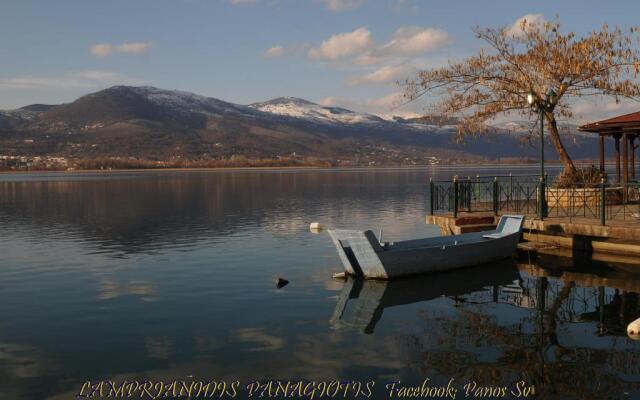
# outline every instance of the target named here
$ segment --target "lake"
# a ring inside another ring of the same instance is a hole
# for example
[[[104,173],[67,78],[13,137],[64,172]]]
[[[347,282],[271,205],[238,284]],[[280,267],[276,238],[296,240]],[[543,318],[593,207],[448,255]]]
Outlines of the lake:
[[[327,226],[382,230],[386,241],[438,235],[437,228],[424,224],[429,205],[429,176],[446,179],[454,175],[537,173],[536,166],[499,169],[478,167],[354,170],[295,170],[5,174],[0,180],[0,399],[69,399],[89,393],[91,385],[103,382],[226,382],[229,399],[235,384],[238,398],[267,396],[268,381],[315,382],[316,398],[326,398],[341,382],[350,398],[387,398],[412,385],[434,389],[447,387],[456,398],[505,398],[534,386],[536,398],[640,398],[640,344],[626,337],[625,324],[640,316],[640,275],[631,268],[591,263],[580,259],[509,260],[490,266],[392,282],[336,280],[330,274],[341,270],[341,263],[327,234],[309,232],[309,223],[318,221]],[[275,286],[277,276],[291,281],[279,290]]]

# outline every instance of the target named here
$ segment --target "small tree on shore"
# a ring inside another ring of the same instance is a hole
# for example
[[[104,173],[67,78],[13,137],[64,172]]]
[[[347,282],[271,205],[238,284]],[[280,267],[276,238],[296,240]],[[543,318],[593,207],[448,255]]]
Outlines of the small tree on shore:
[[[617,102],[624,98],[636,98],[640,96],[640,85],[637,79],[640,68],[640,56],[637,38],[638,28],[633,28],[627,33],[616,27],[612,29],[605,25],[599,30],[579,38],[573,33],[561,34],[559,22],[531,22],[523,19],[517,27],[487,28],[474,28],[475,35],[489,46],[461,62],[450,62],[444,67],[420,71],[414,79],[407,80],[404,85],[406,98],[411,101],[428,94],[437,99],[432,104],[432,113],[444,118],[459,117],[459,137],[486,132],[488,121],[501,115],[517,113],[529,118],[533,116],[526,96],[532,92],[537,99],[545,99],[549,89],[553,89],[556,95],[544,112],[548,128],[547,132],[567,172],[574,171],[575,167],[560,137],[557,124],[557,118],[569,118],[573,116],[571,109],[572,99],[597,95],[613,96]]]

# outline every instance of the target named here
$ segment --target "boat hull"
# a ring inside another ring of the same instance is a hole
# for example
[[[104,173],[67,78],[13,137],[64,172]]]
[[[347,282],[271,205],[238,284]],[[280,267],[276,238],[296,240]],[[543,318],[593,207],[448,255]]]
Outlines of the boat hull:
[[[383,253],[378,254],[385,268],[387,278],[391,278],[435,272],[453,270],[496,261],[512,257],[517,248],[521,235],[517,233],[497,239],[489,240],[485,242],[477,242],[433,248],[418,249]]]
[[[382,246],[371,231],[341,230],[333,230],[329,232],[347,273],[351,275],[374,279],[388,279],[441,271],[445,271],[493,262],[511,257],[516,251],[521,235],[521,219],[517,228],[514,232],[494,231],[470,233],[462,235],[413,240]]]

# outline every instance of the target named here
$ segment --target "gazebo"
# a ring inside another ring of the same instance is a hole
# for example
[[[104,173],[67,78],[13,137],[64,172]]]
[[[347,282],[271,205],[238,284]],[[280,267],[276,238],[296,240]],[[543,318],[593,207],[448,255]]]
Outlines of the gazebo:
[[[637,137],[640,136],[640,111],[583,125],[578,127],[578,131],[599,133],[599,151],[600,171],[604,172],[605,166],[605,137],[612,137],[615,141],[616,182],[625,184],[629,182],[629,178],[634,181],[636,176],[635,169],[635,157],[636,147],[635,142]],[[623,145],[622,152],[620,150],[620,144],[621,140]]]

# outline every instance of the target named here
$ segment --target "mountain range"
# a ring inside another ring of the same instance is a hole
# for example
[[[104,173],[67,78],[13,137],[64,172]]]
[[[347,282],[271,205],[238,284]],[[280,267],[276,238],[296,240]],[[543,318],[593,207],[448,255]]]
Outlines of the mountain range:
[[[237,157],[277,159],[284,157],[310,157],[327,160],[333,164],[370,165],[420,164],[435,157],[443,162],[476,162],[511,158],[520,160],[537,158],[538,150],[528,133],[532,124],[514,122],[492,128],[489,133],[457,143],[455,120],[436,121],[426,118],[407,119],[396,117],[388,119],[339,107],[327,107],[300,98],[284,97],[247,105],[236,104],[187,92],[146,87],[116,86],[83,96],[72,102],[58,105],[33,104],[19,109],[0,111],[0,156],[40,156],[77,158],[124,157],[147,160],[198,160]],[[574,158],[594,158],[597,145],[595,137],[571,134],[572,140],[564,140]],[[550,146],[547,155],[552,159],[555,153]]]

